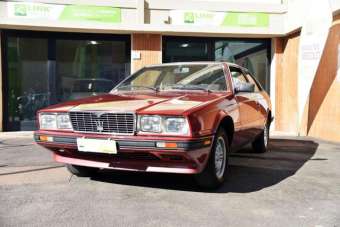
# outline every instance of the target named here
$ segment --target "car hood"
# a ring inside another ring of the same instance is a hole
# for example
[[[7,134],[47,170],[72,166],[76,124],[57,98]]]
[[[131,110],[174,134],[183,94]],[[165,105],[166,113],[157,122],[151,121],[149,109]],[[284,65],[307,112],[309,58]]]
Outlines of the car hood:
[[[211,93],[196,91],[192,92],[161,92],[155,93],[129,92],[109,94],[102,95],[71,101],[53,106],[52,106],[44,110],[53,111],[104,111],[135,112],[141,114],[161,114],[182,115],[222,98],[226,96],[226,93]]]

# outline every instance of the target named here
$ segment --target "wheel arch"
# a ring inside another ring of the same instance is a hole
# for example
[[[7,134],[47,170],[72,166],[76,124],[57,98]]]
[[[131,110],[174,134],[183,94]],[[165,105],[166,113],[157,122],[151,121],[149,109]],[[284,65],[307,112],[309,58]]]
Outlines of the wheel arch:
[[[235,131],[233,119],[228,115],[226,116],[225,116],[221,119],[219,124],[219,128],[223,128],[227,134],[228,140],[229,145],[231,145],[233,140],[234,134],[234,129]]]
[[[269,125],[270,126],[274,119],[274,117],[272,115],[272,111],[269,109],[267,113],[267,121]]]

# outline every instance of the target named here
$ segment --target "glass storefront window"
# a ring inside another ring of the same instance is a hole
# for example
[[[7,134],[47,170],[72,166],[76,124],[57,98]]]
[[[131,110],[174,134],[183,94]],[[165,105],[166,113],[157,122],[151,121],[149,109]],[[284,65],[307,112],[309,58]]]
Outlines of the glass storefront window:
[[[59,78],[58,90],[58,102],[68,100],[72,100],[99,94],[105,93],[111,90],[114,86],[128,75],[130,71],[130,65],[127,59],[125,48],[127,48],[125,41],[106,41],[84,40],[57,40],[56,45],[56,64],[57,78]]]
[[[189,42],[178,40],[180,41],[174,40],[165,43],[165,53],[164,57],[163,62],[176,62],[197,61],[208,61],[209,59],[209,53],[210,49],[207,42],[199,40],[195,41],[186,40]]]
[[[15,130],[30,130],[35,127],[35,114],[37,110],[49,104],[48,80],[47,73],[47,40],[43,39],[22,38],[16,37],[9,37],[7,43],[7,95],[7,102],[5,102],[7,106],[7,124],[10,129]]]
[[[5,69],[6,73],[5,82],[5,100],[4,125],[6,131],[33,130],[36,128],[36,112],[40,109],[52,104],[104,93],[110,91],[113,87],[130,74],[130,36],[120,36],[101,39],[94,36],[80,35],[76,37],[68,34],[56,33],[36,33],[32,32],[24,33],[8,32],[10,34],[4,33],[6,50]]]
[[[269,83],[270,75],[269,76],[270,68],[270,39],[243,39],[211,38],[185,37],[178,37],[168,36],[163,38],[163,62],[197,61],[226,61],[238,64],[246,68],[254,75],[264,88],[269,92],[270,82]]]

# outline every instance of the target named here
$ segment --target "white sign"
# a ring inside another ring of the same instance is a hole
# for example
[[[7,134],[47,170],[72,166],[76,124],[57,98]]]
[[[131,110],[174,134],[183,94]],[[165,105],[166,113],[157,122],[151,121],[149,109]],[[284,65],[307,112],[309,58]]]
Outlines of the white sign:
[[[245,27],[269,27],[269,19],[270,15],[266,13],[254,12],[220,12],[197,10],[171,10],[170,13],[171,20],[171,24],[180,25],[188,25],[211,26],[222,26]]]
[[[141,58],[141,52],[139,51],[132,51],[131,56],[132,54],[132,59],[135,60],[140,60]]]
[[[301,126],[302,120],[303,112],[308,99],[312,84],[314,80],[321,58],[332,22],[332,11],[328,0],[321,1],[309,1],[308,11],[305,22],[302,27],[299,50],[299,58],[298,63],[299,67],[298,72],[298,95],[299,123]]]
[[[176,10],[172,10],[171,12],[170,10],[171,23],[177,25],[191,24],[200,25],[218,25],[222,24],[223,21],[225,16],[225,13],[219,12],[199,11],[194,11]]]
[[[24,18],[37,19],[46,19],[57,20],[64,9],[64,5],[57,5],[40,3],[18,2],[7,2],[7,11],[8,17],[21,18],[26,17]]]

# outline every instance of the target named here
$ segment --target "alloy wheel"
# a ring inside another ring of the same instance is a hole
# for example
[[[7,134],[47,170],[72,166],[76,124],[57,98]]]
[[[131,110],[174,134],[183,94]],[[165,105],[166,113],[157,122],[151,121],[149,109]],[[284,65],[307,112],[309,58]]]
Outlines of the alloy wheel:
[[[215,151],[215,172],[218,179],[224,178],[223,177],[225,171],[226,163],[226,149],[225,142],[222,136],[217,139]]]

